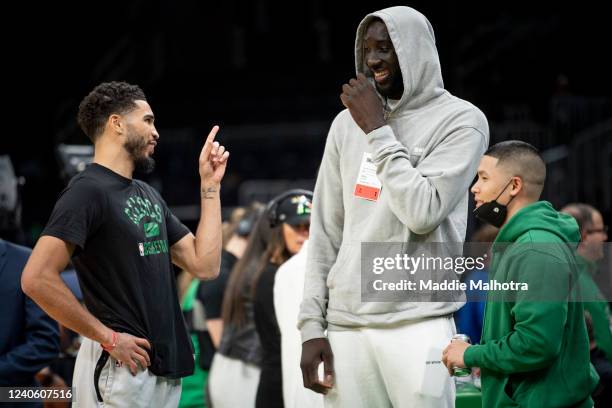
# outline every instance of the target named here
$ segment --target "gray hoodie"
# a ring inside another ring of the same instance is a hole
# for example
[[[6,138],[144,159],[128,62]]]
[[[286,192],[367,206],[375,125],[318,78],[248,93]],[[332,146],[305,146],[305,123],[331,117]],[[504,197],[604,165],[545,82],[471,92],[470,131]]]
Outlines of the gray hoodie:
[[[377,129],[366,135],[353,120],[347,109],[339,113],[330,128],[314,194],[304,293],[298,323],[303,341],[324,336],[324,329],[339,330],[362,327],[385,327],[422,318],[449,315],[461,306],[462,302],[361,302],[360,252],[361,242],[463,242],[466,232],[468,188],[475,175],[480,158],[487,148],[489,136],[487,120],[483,113],[473,105],[452,95],[444,89],[433,30],[427,19],[416,10],[406,7],[393,7],[367,15],[358,26],[355,48],[356,71],[365,73],[362,52],[362,39],[369,22],[374,17],[381,18],[386,25],[399,60],[404,86],[403,97],[394,103],[384,102],[387,125]],[[382,188],[378,201],[370,201],[353,196],[363,153],[371,153]]]

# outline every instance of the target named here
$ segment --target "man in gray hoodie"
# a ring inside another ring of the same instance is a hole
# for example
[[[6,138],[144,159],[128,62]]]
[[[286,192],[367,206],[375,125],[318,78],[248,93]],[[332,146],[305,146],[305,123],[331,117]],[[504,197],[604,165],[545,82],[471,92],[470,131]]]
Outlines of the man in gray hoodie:
[[[466,232],[468,188],[475,175],[478,163],[488,144],[488,126],[484,114],[471,104],[453,96],[444,89],[433,30],[427,19],[416,10],[406,7],[393,7],[367,15],[358,26],[355,48],[357,78],[344,85],[341,99],[346,109],[337,116],[331,125],[315,189],[303,301],[298,322],[303,342],[301,365],[305,387],[324,394],[327,407],[454,407],[454,385],[440,361],[441,351],[455,332],[451,316],[463,303],[459,302],[418,302],[407,294],[397,302],[362,302],[360,254],[362,242],[401,242],[405,243],[462,242]],[[319,379],[316,369],[324,362],[324,377]]]

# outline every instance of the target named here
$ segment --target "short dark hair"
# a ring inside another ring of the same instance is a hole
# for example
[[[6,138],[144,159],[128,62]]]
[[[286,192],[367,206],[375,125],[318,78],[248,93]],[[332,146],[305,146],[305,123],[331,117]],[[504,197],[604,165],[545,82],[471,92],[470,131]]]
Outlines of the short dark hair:
[[[588,204],[582,203],[571,203],[564,206],[561,210],[561,212],[571,215],[576,221],[578,225],[579,229],[581,233],[585,230],[592,225],[593,214],[597,211],[594,207]]]
[[[96,138],[101,134],[107,121],[109,116],[113,114],[124,114],[136,108],[135,100],[141,100],[146,101],[146,96],[139,86],[130,84],[125,82],[118,82],[115,81],[102,83],[95,87],[80,103],[77,118],[78,124],[91,141],[95,142]]]
[[[510,140],[498,143],[490,147],[485,153],[486,156],[497,158],[498,160],[497,166],[503,166],[513,171],[515,175],[520,176],[525,184],[528,194],[538,199],[544,187],[546,176],[546,165],[537,148],[530,144],[519,140]]]
[[[501,142],[489,147],[485,154],[492,157],[498,158],[500,163],[508,159],[512,159],[521,154],[534,155],[541,159],[540,153],[537,148],[527,142],[516,140],[510,140]]]

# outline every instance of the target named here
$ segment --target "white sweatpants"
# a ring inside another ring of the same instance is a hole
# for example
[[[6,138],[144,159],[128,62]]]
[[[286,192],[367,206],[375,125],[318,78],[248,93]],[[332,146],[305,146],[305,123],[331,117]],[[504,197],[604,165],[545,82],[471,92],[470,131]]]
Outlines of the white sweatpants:
[[[455,332],[454,322],[448,317],[440,317],[414,322],[396,327],[380,329],[366,328],[341,331],[328,331],[328,336],[334,356],[335,383],[324,399],[326,408],[387,408],[440,408],[455,407],[455,387],[453,379],[440,361],[443,349],[447,346]]]
[[[126,365],[120,365],[114,358],[110,357],[102,369],[98,382],[99,390],[104,402],[99,403],[96,394],[94,383],[94,374],[95,368],[102,351],[100,344],[84,337],[77,356],[73,380],[73,386],[75,390],[75,399],[72,404],[73,408],[109,407],[118,408],[156,408],[177,407],[180,399],[181,391],[181,379],[171,379],[156,376],[148,370],[140,370],[134,377]]]
[[[210,398],[213,408],[254,408],[260,375],[260,368],[252,364],[246,363],[241,360],[232,358],[216,353],[213,359],[208,379],[208,383]]]

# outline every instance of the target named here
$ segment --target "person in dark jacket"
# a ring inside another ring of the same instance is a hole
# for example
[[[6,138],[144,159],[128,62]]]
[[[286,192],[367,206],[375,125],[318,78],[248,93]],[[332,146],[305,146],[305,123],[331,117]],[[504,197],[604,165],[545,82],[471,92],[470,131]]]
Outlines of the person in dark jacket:
[[[23,292],[20,285],[22,272],[31,252],[28,248],[10,243],[0,238],[0,387],[30,387],[38,385],[34,376],[43,368],[47,366],[59,355],[59,331],[57,323],[49,317],[28,297]]]

